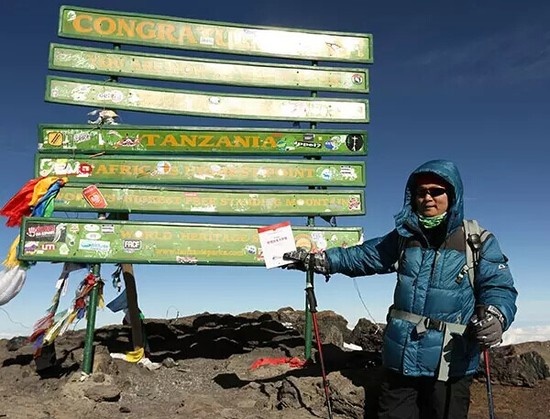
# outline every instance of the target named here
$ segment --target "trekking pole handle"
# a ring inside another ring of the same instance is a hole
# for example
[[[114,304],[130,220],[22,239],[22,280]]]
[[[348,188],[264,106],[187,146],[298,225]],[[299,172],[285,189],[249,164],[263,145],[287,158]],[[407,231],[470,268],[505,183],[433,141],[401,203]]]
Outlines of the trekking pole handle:
[[[312,284],[308,284],[305,289],[307,299],[310,312],[314,313],[317,312],[317,302]]]
[[[485,317],[486,316],[485,307],[484,305],[477,305],[475,308],[475,312],[478,319],[479,320],[483,320]]]

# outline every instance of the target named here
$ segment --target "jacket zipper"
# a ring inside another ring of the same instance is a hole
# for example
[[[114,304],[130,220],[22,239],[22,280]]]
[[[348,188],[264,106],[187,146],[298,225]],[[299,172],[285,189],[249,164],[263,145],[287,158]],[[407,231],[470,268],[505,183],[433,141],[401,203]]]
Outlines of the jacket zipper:
[[[440,252],[439,249],[436,249],[435,252],[435,256],[432,264],[430,278],[430,284],[433,284],[435,280],[434,275],[437,263],[440,256]]]

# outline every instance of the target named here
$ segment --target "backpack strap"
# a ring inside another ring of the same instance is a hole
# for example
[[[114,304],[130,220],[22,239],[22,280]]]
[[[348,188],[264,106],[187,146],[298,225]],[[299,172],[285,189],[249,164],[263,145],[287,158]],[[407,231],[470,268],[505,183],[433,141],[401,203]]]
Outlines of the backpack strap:
[[[398,239],[397,254],[397,258],[396,262],[392,265],[392,267],[391,271],[396,272],[397,272],[400,264],[401,263],[403,254],[406,246],[407,238],[399,234]]]
[[[460,274],[458,279],[462,279],[463,275],[467,273],[472,287],[474,289],[475,269],[479,263],[481,248],[483,243],[491,233],[487,230],[482,229],[477,221],[478,220],[468,220],[464,219],[463,222],[464,232],[466,244],[465,248],[466,256],[466,264]]]

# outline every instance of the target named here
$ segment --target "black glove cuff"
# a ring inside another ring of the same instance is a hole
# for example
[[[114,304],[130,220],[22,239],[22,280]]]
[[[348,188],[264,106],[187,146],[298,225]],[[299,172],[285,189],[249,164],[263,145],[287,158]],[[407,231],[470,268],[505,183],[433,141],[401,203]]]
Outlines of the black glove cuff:
[[[495,306],[491,305],[490,305],[486,307],[486,312],[491,314],[498,319],[504,330],[504,328],[506,324],[506,320],[504,316]]]
[[[319,269],[320,273],[325,274],[325,275],[330,274],[330,265],[326,254],[323,250],[323,252],[319,253],[319,262],[317,268]]]

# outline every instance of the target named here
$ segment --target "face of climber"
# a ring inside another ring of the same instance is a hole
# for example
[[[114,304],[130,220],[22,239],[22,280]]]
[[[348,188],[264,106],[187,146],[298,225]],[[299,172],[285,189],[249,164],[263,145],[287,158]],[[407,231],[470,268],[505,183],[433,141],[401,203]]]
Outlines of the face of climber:
[[[435,176],[432,176],[428,178],[421,178],[417,181],[414,196],[415,208],[418,214],[427,217],[431,217],[443,214],[447,211],[449,206],[448,187],[447,183],[442,179]]]

